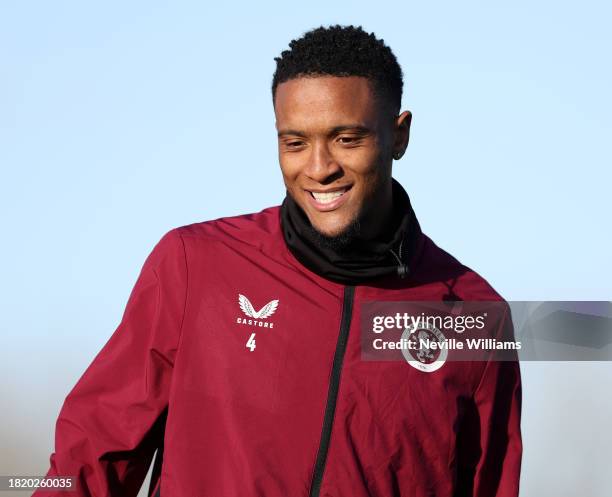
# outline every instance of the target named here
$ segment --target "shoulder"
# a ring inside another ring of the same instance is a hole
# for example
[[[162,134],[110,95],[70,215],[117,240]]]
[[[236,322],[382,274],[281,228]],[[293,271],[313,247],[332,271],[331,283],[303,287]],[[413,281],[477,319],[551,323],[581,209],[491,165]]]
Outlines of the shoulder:
[[[446,285],[450,296],[455,300],[477,300],[504,301],[503,297],[484,277],[473,269],[460,262],[457,258],[437,245],[428,236],[423,235],[425,239],[422,259],[419,271],[420,277],[440,282]]]
[[[174,227],[163,235],[162,240],[167,238],[171,240],[179,238],[185,243],[210,243],[219,242],[227,244],[233,244],[250,245],[259,249],[262,244],[270,243],[275,240],[281,235],[279,213],[280,205],[265,208],[260,211],[202,221]]]
[[[272,206],[253,213],[224,217],[176,226],[166,231],[159,237],[147,256],[144,265],[145,269],[157,270],[168,267],[177,272],[184,272],[183,268],[188,266],[188,261],[194,262],[212,254],[227,253],[228,250],[245,255],[251,250],[263,252],[277,248],[282,238],[280,227],[279,212],[280,206]]]

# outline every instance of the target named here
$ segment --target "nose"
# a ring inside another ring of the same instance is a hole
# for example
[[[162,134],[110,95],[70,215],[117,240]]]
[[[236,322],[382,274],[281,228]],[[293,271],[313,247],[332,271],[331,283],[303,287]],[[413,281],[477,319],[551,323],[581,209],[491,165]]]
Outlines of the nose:
[[[314,181],[322,184],[332,182],[341,175],[342,169],[339,163],[330,152],[326,142],[322,140],[318,140],[313,143],[312,149],[307,166],[305,170],[305,174]]]

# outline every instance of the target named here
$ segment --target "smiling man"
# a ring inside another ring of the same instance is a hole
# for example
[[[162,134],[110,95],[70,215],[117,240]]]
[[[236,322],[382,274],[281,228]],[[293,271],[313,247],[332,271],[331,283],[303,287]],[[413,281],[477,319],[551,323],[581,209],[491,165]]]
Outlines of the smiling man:
[[[411,112],[401,111],[402,72],[391,49],[373,35],[353,26],[333,26],[309,31],[278,58],[272,85],[280,164],[287,194],[282,203],[255,213],[200,222],[171,229],[160,239],[143,265],[118,328],[66,398],[57,422],[55,446],[48,477],[75,476],[75,488],[69,492],[39,489],[34,495],[136,496],[157,449],[149,492],[155,496],[282,497],[517,496],[522,452],[520,425],[521,403],[520,369],[517,361],[427,362],[433,353],[421,354],[419,361],[362,361],[359,319],[363,302],[504,300],[481,276],[441,249],[422,232],[405,189],[392,177],[392,163],[403,156],[409,141]],[[506,320],[504,330],[512,334],[511,320]]]

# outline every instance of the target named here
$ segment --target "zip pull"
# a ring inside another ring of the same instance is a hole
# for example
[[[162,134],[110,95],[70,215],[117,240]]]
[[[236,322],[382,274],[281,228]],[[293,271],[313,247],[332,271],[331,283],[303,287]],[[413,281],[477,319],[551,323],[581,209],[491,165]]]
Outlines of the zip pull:
[[[409,273],[409,269],[407,265],[402,264],[398,266],[397,271],[399,277],[401,278],[405,278]]]
[[[398,253],[399,251],[399,257],[392,249],[388,249],[391,253],[397,260],[399,264],[397,268],[397,275],[401,278],[405,278],[409,273],[409,268],[401,259],[402,252],[403,238],[400,243]]]

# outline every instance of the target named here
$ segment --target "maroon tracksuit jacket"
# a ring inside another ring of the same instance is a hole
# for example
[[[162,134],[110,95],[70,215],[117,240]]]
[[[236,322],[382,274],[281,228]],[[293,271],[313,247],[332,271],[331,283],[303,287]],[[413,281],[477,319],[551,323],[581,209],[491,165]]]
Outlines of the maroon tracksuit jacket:
[[[435,372],[425,373],[404,362],[371,362],[360,360],[359,304],[367,300],[396,301],[440,301],[450,292],[462,300],[502,300],[486,281],[421,235],[411,263],[411,275],[395,284],[345,286],[320,277],[300,264],[284,243],[277,205],[257,213],[180,226],[165,233],[146,259],[117,329],[67,396],[57,420],[55,446],[47,475],[77,476],[76,492],[37,490],[34,495],[103,496],[131,497],[137,494],[158,447],[150,492],[163,497],[444,497],[451,496],[506,497],[518,495],[522,447],[520,429],[521,393],[520,371],[518,362],[448,362]]]

